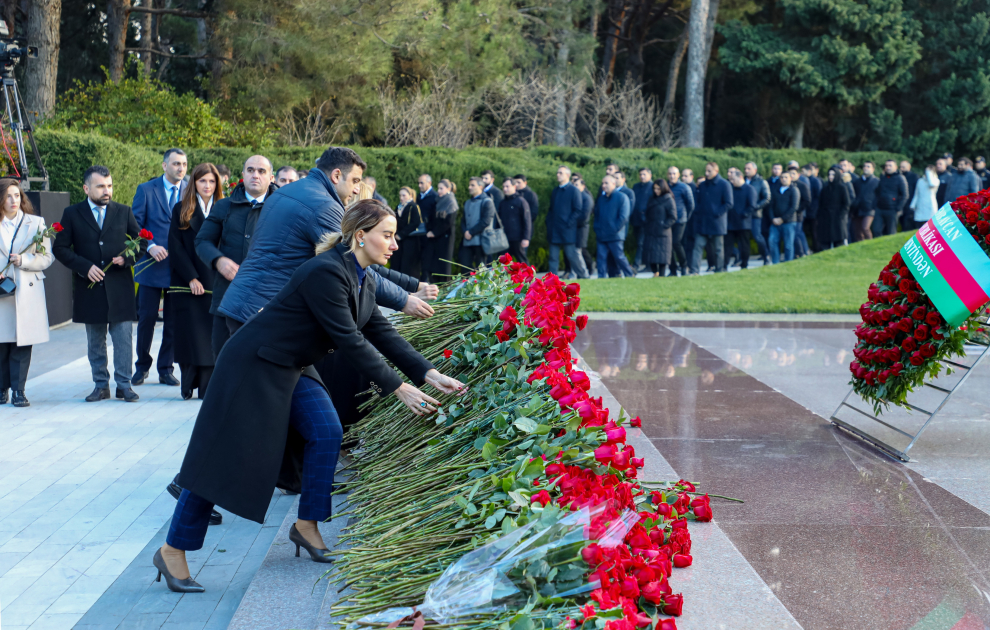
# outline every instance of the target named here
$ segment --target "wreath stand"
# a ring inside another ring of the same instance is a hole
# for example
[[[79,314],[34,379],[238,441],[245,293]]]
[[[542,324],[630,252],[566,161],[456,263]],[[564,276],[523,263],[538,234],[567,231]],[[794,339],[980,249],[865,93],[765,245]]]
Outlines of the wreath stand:
[[[906,401],[906,407],[927,416],[919,430],[913,434],[883,420],[866,410],[860,408],[848,402],[855,390],[849,391],[830,418],[830,422],[839,429],[865,442],[886,454],[904,462],[911,461],[908,453],[945,405],[964,385],[977,366],[985,359],[990,351],[990,346],[981,341],[971,340],[966,342],[966,347],[981,346],[982,350],[971,365],[967,365],[946,359],[940,361],[951,368],[964,371],[961,377],[952,388],[945,388],[935,384],[938,378],[924,381],[924,387],[940,392],[944,397],[932,412]],[[910,439],[910,443],[902,451],[837,417],[844,407],[850,409],[884,426],[893,431]],[[987,318],[981,318],[981,323],[987,325]]]

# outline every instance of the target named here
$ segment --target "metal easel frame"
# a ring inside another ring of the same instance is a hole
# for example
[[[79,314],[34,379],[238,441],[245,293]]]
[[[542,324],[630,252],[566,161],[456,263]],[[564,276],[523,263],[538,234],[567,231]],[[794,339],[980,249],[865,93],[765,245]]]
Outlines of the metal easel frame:
[[[830,418],[830,422],[838,428],[867,443],[887,454],[904,462],[911,461],[908,453],[922,434],[955,393],[963,386],[973,372],[987,356],[990,351],[990,346],[981,342],[971,340],[966,342],[966,346],[982,346],[983,350],[970,366],[946,359],[941,362],[955,369],[964,370],[962,376],[951,389],[946,389],[926,380],[924,386],[943,393],[945,397],[932,412],[906,402],[907,408],[929,416],[915,435],[911,434],[848,402],[855,390],[851,388]],[[909,445],[902,451],[837,417],[844,406],[910,439]],[[987,325],[987,318],[982,318],[980,323]]]

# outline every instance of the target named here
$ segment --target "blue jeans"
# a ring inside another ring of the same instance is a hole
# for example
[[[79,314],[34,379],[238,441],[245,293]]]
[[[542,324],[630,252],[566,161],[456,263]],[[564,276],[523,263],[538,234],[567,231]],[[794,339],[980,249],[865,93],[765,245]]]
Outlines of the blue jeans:
[[[780,243],[782,237],[784,246],[785,261],[790,261],[794,259],[794,249],[795,237],[799,223],[791,222],[778,226],[771,223],[769,235],[769,245],[771,259],[773,264],[780,262]]]
[[[631,277],[635,275],[626,258],[623,250],[624,241],[610,241],[606,242],[598,242],[597,247],[597,259],[598,277],[601,279],[608,277],[608,260],[610,254],[618,266],[620,271],[624,276]]]
[[[327,521],[332,515],[331,495],[333,490],[334,473],[337,463],[343,431],[336,412],[326,391],[319,383],[307,377],[301,377],[292,395],[289,423],[305,439],[302,485],[298,514],[300,520]],[[184,488],[175,508],[166,541],[172,547],[187,551],[193,551],[202,548],[214,504]]]
[[[751,235],[757,244],[760,257],[764,259],[767,257],[767,244],[762,233],[762,217],[753,217],[751,220],[752,224]]]

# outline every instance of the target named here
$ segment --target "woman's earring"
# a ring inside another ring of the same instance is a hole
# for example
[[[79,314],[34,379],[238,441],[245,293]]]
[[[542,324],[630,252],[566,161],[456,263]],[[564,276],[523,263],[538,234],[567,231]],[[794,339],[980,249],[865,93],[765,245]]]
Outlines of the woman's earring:
[[[365,245],[366,244],[362,241],[363,242],[359,242],[359,247],[362,247],[362,249]]]

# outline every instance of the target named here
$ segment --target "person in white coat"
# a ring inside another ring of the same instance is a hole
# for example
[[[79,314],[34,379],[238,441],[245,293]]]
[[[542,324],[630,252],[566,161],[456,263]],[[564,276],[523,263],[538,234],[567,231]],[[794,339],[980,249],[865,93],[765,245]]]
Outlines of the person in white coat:
[[[938,209],[937,194],[940,183],[935,165],[927,165],[924,176],[919,178],[916,185],[910,206],[913,211],[913,229],[918,229],[934,216]]]
[[[44,284],[45,270],[54,262],[49,238],[43,238],[40,253],[38,243],[32,243],[38,233],[45,230],[44,220],[35,214],[30,201],[23,195],[18,181],[11,179],[0,179],[0,199],[3,203],[0,226],[0,279],[9,276],[17,286],[13,293],[0,298],[0,404],[8,403],[8,390],[12,390],[10,401],[16,407],[26,407],[30,404],[25,394],[25,386],[32,353],[32,345],[49,341],[49,328]]]

